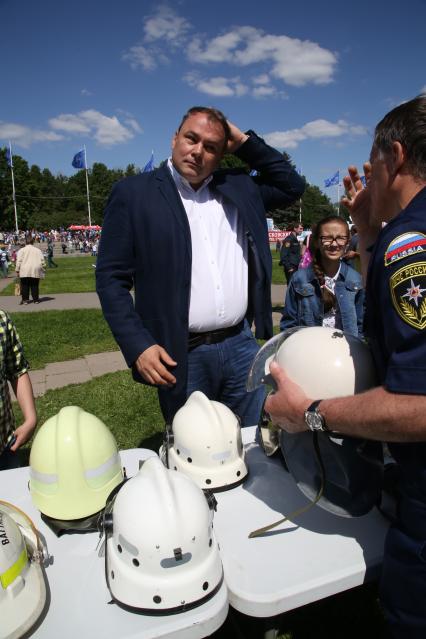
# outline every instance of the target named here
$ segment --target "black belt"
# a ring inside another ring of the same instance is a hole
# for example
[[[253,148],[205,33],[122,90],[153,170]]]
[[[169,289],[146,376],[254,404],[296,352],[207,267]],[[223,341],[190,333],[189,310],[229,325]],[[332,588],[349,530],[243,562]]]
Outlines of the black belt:
[[[243,329],[243,321],[234,326],[229,327],[212,331],[202,332],[190,332],[188,338],[188,350],[190,350],[204,344],[209,344],[207,345],[218,343],[231,336],[238,334]]]

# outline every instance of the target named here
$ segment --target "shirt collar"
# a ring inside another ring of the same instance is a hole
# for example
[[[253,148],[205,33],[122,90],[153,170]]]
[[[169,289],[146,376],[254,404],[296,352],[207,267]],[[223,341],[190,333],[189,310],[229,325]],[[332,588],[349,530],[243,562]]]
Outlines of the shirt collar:
[[[177,187],[193,193],[199,193],[209,184],[213,177],[213,175],[208,176],[203,182],[201,186],[195,191],[193,188],[186,178],[185,178],[177,171],[172,162],[171,156],[167,161],[167,165],[170,171],[174,181]]]

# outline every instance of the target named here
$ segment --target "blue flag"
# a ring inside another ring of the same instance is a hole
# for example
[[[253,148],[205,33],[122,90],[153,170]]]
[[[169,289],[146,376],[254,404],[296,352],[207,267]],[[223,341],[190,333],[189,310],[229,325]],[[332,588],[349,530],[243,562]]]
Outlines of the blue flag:
[[[6,147],[6,152],[5,156],[6,156],[7,165],[12,168],[13,168],[13,162],[11,149],[10,145],[7,149]]]
[[[154,158],[153,151],[150,159],[145,166],[142,171],[142,173],[149,172],[153,170],[154,170]]]
[[[252,169],[249,174],[249,175],[253,177],[258,175],[258,171],[254,169]]]
[[[333,176],[323,181],[326,188],[334,185],[338,185],[339,183],[339,169]]]
[[[74,155],[72,162],[72,166],[77,169],[83,169],[87,168],[86,165],[85,153],[84,148]]]

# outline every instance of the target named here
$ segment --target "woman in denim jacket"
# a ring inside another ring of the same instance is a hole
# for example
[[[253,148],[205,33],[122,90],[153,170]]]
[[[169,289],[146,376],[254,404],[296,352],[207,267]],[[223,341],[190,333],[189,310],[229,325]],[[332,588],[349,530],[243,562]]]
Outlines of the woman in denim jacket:
[[[292,278],[287,291],[284,309],[280,324],[280,330],[296,326],[327,326],[340,329],[353,335],[362,337],[362,331],[364,308],[364,293],[361,276],[358,272],[342,260],[349,240],[349,227],[342,217],[330,216],[320,220],[313,230],[310,241],[310,248],[313,259],[311,264],[306,268],[299,268]]]

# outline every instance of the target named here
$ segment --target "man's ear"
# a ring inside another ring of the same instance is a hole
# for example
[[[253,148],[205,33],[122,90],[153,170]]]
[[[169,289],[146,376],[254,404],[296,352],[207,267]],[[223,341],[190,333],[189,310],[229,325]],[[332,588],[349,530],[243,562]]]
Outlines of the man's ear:
[[[178,134],[178,131],[176,131],[172,139],[171,146],[172,149],[174,149],[176,142]]]
[[[399,141],[394,141],[392,144],[392,149],[391,153],[392,161],[392,171],[395,176],[402,168],[406,161],[406,153],[405,149]]]

